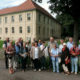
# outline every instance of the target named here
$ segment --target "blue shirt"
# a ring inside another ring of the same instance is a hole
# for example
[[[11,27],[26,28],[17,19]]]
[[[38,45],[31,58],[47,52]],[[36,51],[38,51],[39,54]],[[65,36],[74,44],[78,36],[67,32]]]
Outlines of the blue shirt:
[[[18,46],[16,44],[15,46],[16,54],[19,54],[20,50]]]
[[[78,46],[79,50],[80,48],[80,43]]]
[[[51,51],[52,55],[58,55],[59,53],[59,49],[57,47],[56,49],[52,48]],[[51,56],[51,59],[55,61],[56,60],[58,60],[58,57],[54,58],[56,57]]]
[[[73,47],[73,42],[71,43],[72,42],[67,42],[67,46],[69,50]]]

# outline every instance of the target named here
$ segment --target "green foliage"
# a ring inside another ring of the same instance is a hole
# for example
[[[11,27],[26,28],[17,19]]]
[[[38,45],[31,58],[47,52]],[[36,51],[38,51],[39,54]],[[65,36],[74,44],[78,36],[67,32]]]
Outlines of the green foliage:
[[[4,41],[0,40],[0,50],[2,48]]]
[[[56,19],[62,24],[62,37],[64,38],[66,36],[73,36],[73,32],[74,26],[73,27],[74,21],[74,20],[71,16],[67,14],[66,15],[64,14],[60,14],[62,15],[57,15]]]

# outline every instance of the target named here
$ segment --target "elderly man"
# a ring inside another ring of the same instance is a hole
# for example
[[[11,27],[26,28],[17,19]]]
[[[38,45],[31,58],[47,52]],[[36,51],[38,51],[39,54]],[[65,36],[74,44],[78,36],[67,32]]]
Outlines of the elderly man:
[[[58,45],[56,41],[55,41],[53,37],[50,37],[50,42],[48,44],[48,48],[49,56],[52,57],[50,56],[51,54],[51,50],[55,44],[57,48],[58,46]],[[51,57],[49,63],[50,67],[52,66],[52,62],[51,64],[52,60],[51,62]]]
[[[71,36],[69,39],[69,42],[67,42],[67,46],[69,49],[70,50],[73,46],[73,38]]]
[[[48,43],[49,53],[51,52],[51,48],[52,49],[54,44],[56,44],[57,48],[58,46],[58,45],[56,41],[55,42],[54,37],[50,37],[50,42]]]

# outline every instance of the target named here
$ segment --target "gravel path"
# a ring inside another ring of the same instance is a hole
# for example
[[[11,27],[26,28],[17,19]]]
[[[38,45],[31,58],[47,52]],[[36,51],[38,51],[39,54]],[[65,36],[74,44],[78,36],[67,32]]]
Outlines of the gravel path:
[[[36,72],[31,71],[33,70],[26,70],[26,72],[18,71],[15,73],[11,75],[7,72],[9,71],[5,69],[4,65],[4,61],[2,60],[0,60],[0,80],[80,80],[80,74],[76,75],[64,75],[64,73],[55,73],[47,71],[37,72],[39,71]]]

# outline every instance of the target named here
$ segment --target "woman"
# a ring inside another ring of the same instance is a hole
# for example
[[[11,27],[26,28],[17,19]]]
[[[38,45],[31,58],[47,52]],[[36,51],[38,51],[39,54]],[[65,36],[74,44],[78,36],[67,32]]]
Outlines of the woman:
[[[14,60],[15,48],[13,47],[12,42],[12,40],[6,50],[6,52],[8,55],[9,67],[9,73],[12,74],[14,73],[14,68],[13,70],[14,64],[13,66]]]
[[[53,72],[55,72],[59,73],[59,64],[58,60],[59,56],[58,58],[59,50],[56,45],[55,43],[53,47],[51,50],[51,55],[50,53],[51,57],[53,66]]]
[[[69,49],[67,48],[67,44],[65,43],[63,43],[63,47],[61,57],[61,64],[64,71],[64,73],[69,75],[70,74],[69,70],[70,58]]]
[[[26,67],[27,59],[28,52],[28,48],[26,48],[26,44],[24,42],[22,48],[20,52],[22,53],[20,53],[21,59],[21,65],[22,71],[25,71]]]
[[[31,56],[33,60],[34,66],[34,71],[38,70],[41,71],[41,70],[40,57],[41,57],[40,48],[38,46],[38,42],[36,40],[35,45],[31,50]]]
[[[70,51],[71,57],[71,73],[74,73],[74,71],[76,75],[78,71],[78,60],[79,50],[76,44],[73,44],[73,46]]]

